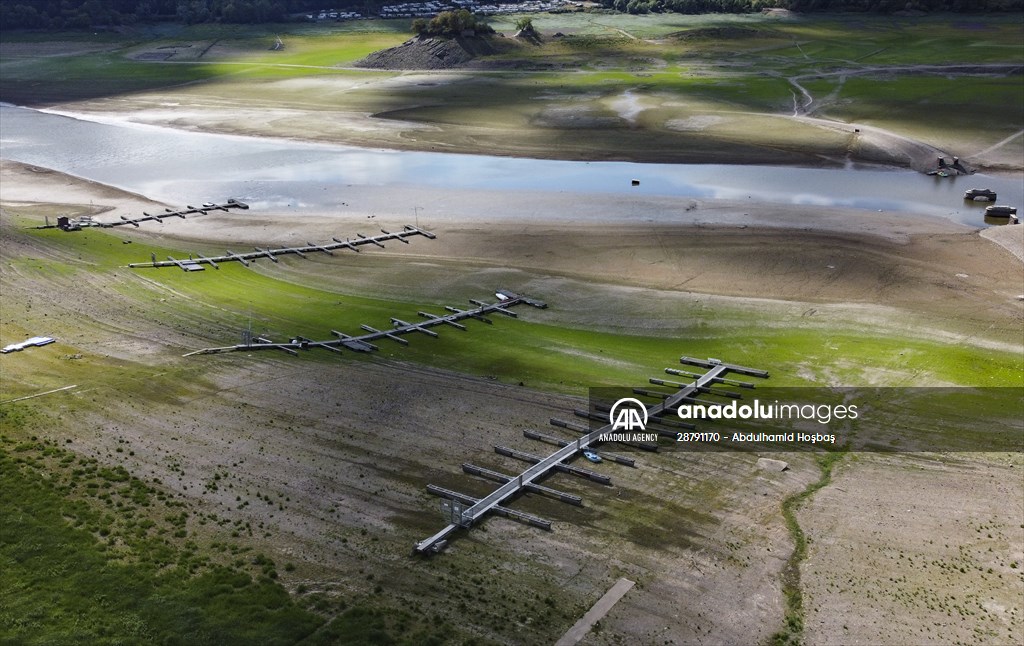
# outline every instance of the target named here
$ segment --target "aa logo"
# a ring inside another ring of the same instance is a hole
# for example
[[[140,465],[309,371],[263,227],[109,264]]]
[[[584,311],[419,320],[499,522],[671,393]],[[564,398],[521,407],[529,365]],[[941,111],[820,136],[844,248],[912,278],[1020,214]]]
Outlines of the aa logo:
[[[648,420],[647,407],[640,401],[634,398],[621,398],[614,403],[609,414],[609,420],[612,425],[612,431],[620,430],[631,431],[644,431]]]

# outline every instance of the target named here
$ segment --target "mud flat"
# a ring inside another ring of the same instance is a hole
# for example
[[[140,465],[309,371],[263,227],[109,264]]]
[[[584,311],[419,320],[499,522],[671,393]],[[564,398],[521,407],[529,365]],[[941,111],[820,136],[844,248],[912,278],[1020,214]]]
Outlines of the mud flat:
[[[808,539],[808,555],[802,568],[807,641],[816,644],[881,643],[982,643],[997,644],[1020,643],[1024,637],[1021,599],[1024,595],[1024,492],[1021,488],[1021,454],[960,454],[949,456],[917,454],[895,457],[864,453],[839,468],[830,486],[820,491],[798,515]]]
[[[1024,226],[1020,225],[1008,225],[1004,226],[991,227],[980,232],[981,236],[999,245],[1009,251],[1024,263]]]
[[[449,191],[400,187],[353,187],[348,201],[332,213],[306,214],[247,211],[244,215],[218,213],[160,224],[149,223],[131,234],[192,251],[222,253],[224,245],[286,246],[386,228],[393,231],[414,222],[439,234],[438,240],[391,246],[385,254],[343,254],[335,259],[293,263],[262,269],[296,282],[331,286],[345,292],[415,300],[425,293],[441,299],[468,293],[470,286],[490,291],[495,281],[510,280],[535,290],[564,280],[580,286],[561,296],[582,305],[576,295],[615,292],[615,300],[629,299],[640,314],[681,298],[727,299],[750,308],[821,310],[840,308],[866,324],[912,332],[907,316],[920,335],[957,336],[979,342],[978,329],[987,329],[990,340],[1018,344],[1022,313],[1018,300],[1021,261],[970,228],[938,218],[802,205],[756,204],[738,201],[487,191]],[[111,206],[106,218],[130,217],[161,205],[102,186],[5,161],[0,168],[8,208],[46,196],[48,201],[83,204],[92,201]],[[655,325],[635,315],[628,323],[608,317],[616,308],[559,307],[547,315],[601,328],[635,332]],[[985,237],[1012,235],[1016,226],[986,230]],[[645,298],[644,289],[659,290],[659,299]],[[409,280],[414,273],[430,280]],[[415,215],[409,204],[422,205]]]
[[[583,509],[528,496],[515,506],[556,522],[551,534],[492,518],[432,560],[409,559],[412,544],[439,529],[442,513],[423,489],[427,481],[479,495],[485,485],[459,473],[463,460],[509,473],[520,466],[493,455],[494,443],[533,449],[521,434],[579,406],[579,395],[554,394],[378,356],[319,359],[237,355],[183,359],[182,352],[236,337],[237,316],[211,302],[188,305],[174,286],[129,269],[91,270],[73,254],[15,229],[8,215],[90,211],[112,219],[160,204],[81,180],[5,162],[2,167],[4,331],[48,321],[80,357],[51,360],[26,353],[17,368],[3,367],[8,386],[40,386],[88,369],[88,387],[31,403],[49,422],[41,435],[159,482],[195,510],[249,527],[240,540],[298,566],[281,579],[287,587],[437,614],[481,638],[504,643],[553,642],[620,576],[638,584],[602,621],[595,642],[761,643],[782,628],[786,608],[779,576],[794,545],[781,515],[780,502],[818,479],[818,467],[810,457],[787,457],[788,472],[760,472],[754,454],[643,454],[640,469],[608,469],[616,487],[602,488],[560,476],[549,484],[585,498]],[[212,214],[115,234],[177,248],[311,240],[410,221],[405,204],[430,199],[419,223],[441,237],[382,252],[291,262],[258,270],[299,285],[418,301],[477,295],[509,281],[554,302],[536,320],[576,328],[678,332],[695,301],[718,312],[743,310],[772,326],[860,326],[878,336],[928,336],[957,347],[1019,350],[1019,260],[970,229],[934,219],[716,202],[685,203],[490,193],[409,195],[391,189],[358,193],[343,214]],[[898,611],[901,586],[876,579],[897,544],[913,562],[945,563],[935,598],[963,638],[992,643],[1019,635],[1021,611],[1009,559],[1022,560],[1012,477],[1021,467],[981,458],[920,470],[911,456],[884,462],[856,460],[800,514],[812,542],[805,568],[808,637],[886,640],[878,625]],[[960,475],[972,484],[957,490],[963,522],[948,522],[944,494],[918,499],[921,522],[901,520],[907,512],[892,492],[927,489],[934,478],[950,496]],[[904,640],[942,628],[940,618],[914,600]],[[998,557],[949,551],[977,539],[979,527]],[[965,620],[957,589],[963,586],[986,611]],[[678,224],[654,226],[642,214],[668,208],[679,212]],[[835,591],[839,572],[862,582],[862,597]],[[892,517],[870,530],[876,494]],[[218,528],[188,525],[199,541],[219,541]],[[837,630],[846,607],[860,608],[863,621]],[[516,222],[486,216],[491,208],[526,214]],[[865,554],[855,563],[840,564],[852,543]],[[808,360],[808,369],[826,381],[828,368]],[[646,357],[653,372],[675,357]],[[850,515],[837,515],[833,503],[850,506]],[[940,533],[951,547],[935,548]]]

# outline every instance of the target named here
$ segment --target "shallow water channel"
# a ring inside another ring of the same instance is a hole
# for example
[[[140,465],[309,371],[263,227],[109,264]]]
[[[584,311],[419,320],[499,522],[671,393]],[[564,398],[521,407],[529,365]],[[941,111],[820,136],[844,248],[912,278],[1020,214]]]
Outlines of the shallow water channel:
[[[985,203],[964,202],[963,191],[971,187],[996,189],[999,203],[1020,207],[1024,199],[1024,183],[1016,178],[979,175],[947,178],[927,176],[913,171],[874,168],[818,169],[779,166],[560,161],[443,153],[405,152],[203,133],[134,124],[124,120],[90,117],[86,119],[5,105],[0,107],[0,157],[44,167],[136,192],[170,204],[193,203],[233,196],[259,208],[290,207],[289,212],[327,212],[345,199],[346,189],[355,186],[429,186],[435,188],[677,196],[683,198],[747,199],[777,203],[804,204],[927,214],[978,227],[988,226],[983,215]]]

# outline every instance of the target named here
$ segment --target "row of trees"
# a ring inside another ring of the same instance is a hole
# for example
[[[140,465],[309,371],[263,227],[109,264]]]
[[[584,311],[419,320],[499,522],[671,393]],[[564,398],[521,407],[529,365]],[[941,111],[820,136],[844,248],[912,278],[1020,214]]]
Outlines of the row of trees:
[[[889,13],[905,10],[963,12],[1016,11],[1024,10],[1024,0],[601,0],[604,6],[623,12],[637,14],[662,12],[667,13],[697,14],[710,13],[743,13],[758,12],[767,8],[783,8],[800,12],[851,11],[856,12]]]
[[[0,29],[39,29],[84,28],[101,25],[120,25],[154,21],[173,21],[191,24],[205,22],[251,23],[281,22],[288,19],[289,14],[314,11],[330,7],[336,8],[355,7],[365,11],[366,0],[0,0]]]

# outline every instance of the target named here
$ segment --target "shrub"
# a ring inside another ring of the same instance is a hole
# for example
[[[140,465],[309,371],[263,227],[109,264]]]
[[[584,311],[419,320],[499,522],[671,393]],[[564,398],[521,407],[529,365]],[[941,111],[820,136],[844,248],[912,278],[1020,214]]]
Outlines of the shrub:
[[[475,15],[465,9],[460,9],[456,11],[445,11],[440,13],[428,22],[423,19],[417,19],[413,21],[412,26],[414,33],[424,36],[434,36],[453,37],[461,35],[464,31],[472,31],[478,33],[494,33],[493,28],[483,22],[479,21]]]

